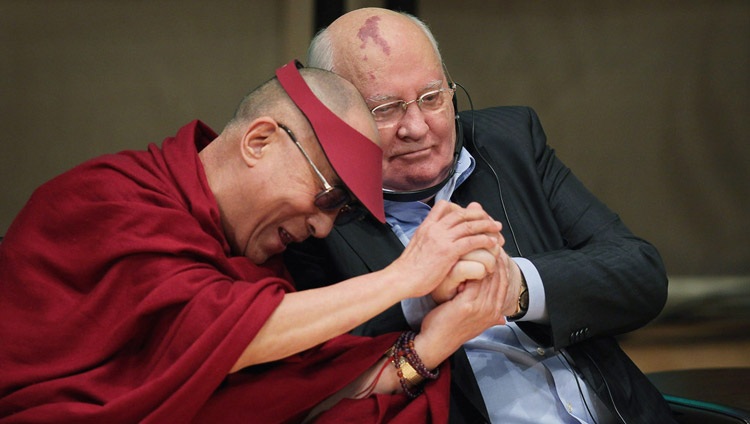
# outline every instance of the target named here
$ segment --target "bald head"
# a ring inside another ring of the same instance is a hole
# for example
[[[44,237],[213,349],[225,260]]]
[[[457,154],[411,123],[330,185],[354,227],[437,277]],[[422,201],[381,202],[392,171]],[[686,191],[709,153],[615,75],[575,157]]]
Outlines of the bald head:
[[[223,229],[233,251],[246,256],[256,263],[262,263],[271,256],[280,253],[291,240],[300,241],[312,235],[322,237],[328,234],[343,204],[336,206],[319,206],[317,200],[322,188],[343,187],[348,190],[334,200],[354,205],[354,197],[381,221],[385,222],[381,189],[381,167],[382,155],[377,128],[370,112],[357,89],[342,77],[325,70],[309,68],[297,69],[295,61],[278,68],[274,77],[243,98],[233,117],[218,137],[199,152],[206,179],[220,211]],[[347,210],[357,209],[351,205]]]
[[[313,68],[303,68],[298,71],[317,98],[336,115],[370,138],[377,144],[378,140],[372,137],[375,127],[369,118],[369,110],[355,87],[350,83],[339,76],[325,70]],[[242,131],[247,123],[261,116],[270,116],[283,122],[299,124],[306,123],[305,118],[281,86],[277,79],[273,78],[254,90],[243,98],[236,110],[234,115],[225,128],[224,132]]]
[[[353,82],[360,89],[359,81],[372,81],[379,76],[379,70],[386,65],[417,54],[422,56],[431,63],[441,66],[442,61],[436,40],[424,22],[409,14],[378,8],[362,8],[350,12],[340,17],[327,28],[318,33],[312,41],[308,50],[308,65],[338,73]]]
[[[383,147],[383,188],[401,191],[412,191],[434,186],[448,175],[455,157],[456,137],[456,117],[452,84],[445,70],[434,38],[425,24],[413,16],[379,8],[365,8],[352,11],[340,17],[314,38],[308,51],[308,62],[312,65],[330,70],[351,81],[360,92],[371,109],[394,111],[382,106],[399,104],[403,107],[388,118],[379,115],[378,127]],[[415,101],[426,93],[441,92],[440,106],[433,110],[425,110]]]

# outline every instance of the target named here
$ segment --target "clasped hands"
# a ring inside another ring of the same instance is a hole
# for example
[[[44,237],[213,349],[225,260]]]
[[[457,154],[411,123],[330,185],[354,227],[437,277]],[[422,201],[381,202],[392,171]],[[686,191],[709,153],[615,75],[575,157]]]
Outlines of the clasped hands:
[[[521,275],[517,265],[512,261],[503,248],[505,241],[500,231],[486,234],[497,239],[497,243],[491,248],[483,248],[474,250],[462,256],[453,267],[448,275],[430,294],[432,298],[438,305],[453,299],[468,287],[472,289],[474,297],[491,295],[490,299],[481,299],[485,301],[490,300],[497,300],[496,307],[503,317],[512,315],[515,311],[520,284]],[[466,209],[481,210],[481,205],[472,202]],[[488,221],[493,219],[487,215]],[[505,323],[503,319],[498,323]]]

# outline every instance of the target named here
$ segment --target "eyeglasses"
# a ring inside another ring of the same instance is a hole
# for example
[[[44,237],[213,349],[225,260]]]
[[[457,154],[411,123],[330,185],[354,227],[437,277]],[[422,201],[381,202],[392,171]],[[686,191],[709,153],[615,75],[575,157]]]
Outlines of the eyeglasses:
[[[329,212],[338,211],[337,215],[334,222],[335,225],[344,225],[364,217],[366,213],[364,208],[353,201],[352,197],[347,190],[342,187],[330,185],[299,142],[292,131],[283,124],[278,123],[278,126],[284,130],[302,153],[323,185],[323,190],[318,193],[315,197],[314,204],[320,211]]]
[[[379,105],[370,110],[378,127],[388,127],[394,125],[403,118],[409,105],[415,102],[423,113],[437,112],[443,110],[455,92],[455,87],[450,88],[442,88],[430,91],[423,94],[417,98],[410,101],[399,100],[393,101]]]

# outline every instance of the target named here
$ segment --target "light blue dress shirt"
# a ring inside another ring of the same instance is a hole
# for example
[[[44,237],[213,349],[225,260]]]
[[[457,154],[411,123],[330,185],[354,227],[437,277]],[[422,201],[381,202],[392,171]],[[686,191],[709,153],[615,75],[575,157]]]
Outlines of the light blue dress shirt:
[[[571,368],[564,351],[556,351],[551,347],[539,346],[513,322],[488,328],[481,335],[463,344],[469,359],[493,423],[601,423],[608,422],[609,413],[602,403]],[[385,200],[385,209],[387,222],[403,244],[407,245],[419,225],[431,210],[430,206],[421,202],[395,202]],[[544,288],[537,270],[529,260],[522,258],[514,258],[527,282],[530,299],[529,308],[523,319],[536,322],[547,322],[547,316]],[[455,175],[435,196],[435,200],[450,200],[455,188],[465,181],[474,170],[475,160],[466,150],[462,148]],[[407,320],[413,329],[419,329],[423,317],[436,306],[430,296],[403,300],[402,307]]]

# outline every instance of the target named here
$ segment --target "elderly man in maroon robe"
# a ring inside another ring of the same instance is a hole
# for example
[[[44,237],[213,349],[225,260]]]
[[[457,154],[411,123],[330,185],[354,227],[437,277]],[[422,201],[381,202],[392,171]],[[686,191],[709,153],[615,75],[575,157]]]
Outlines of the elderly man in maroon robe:
[[[202,122],[194,120],[158,146],[99,157],[83,164],[39,187],[0,241],[0,422],[298,422],[383,421],[444,422],[447,416],[449,369],[444,360],[462,343],[503,318],[493,309],[504,288],[474,282],[490,272],[506,273],[505,264],[494,259],[503,242],[498,225],[476,204],[464,209],[447,203],[438,204],[398,260],[383,270],[319,289],[297,292],[277,257],[290,243],[327,235],[334,226],[369,213],[382,224],[381,159],[377,130],[367,108],[354,87],[330,72],[296,67],[294,61],[278,70],[275,77],[244,98],[234,117],[218,136]],[[405,298],[425,295],[441,284],[458,294],[426,318],[419,333],[386,334],[372,339],[352,336],[345,333]]]

